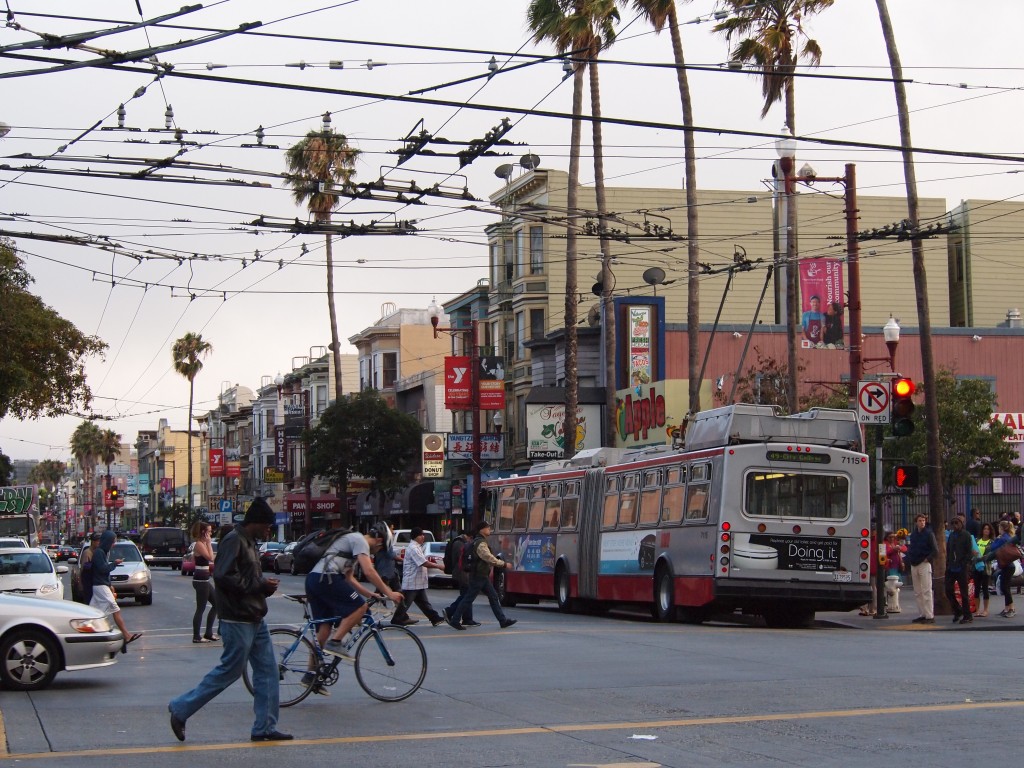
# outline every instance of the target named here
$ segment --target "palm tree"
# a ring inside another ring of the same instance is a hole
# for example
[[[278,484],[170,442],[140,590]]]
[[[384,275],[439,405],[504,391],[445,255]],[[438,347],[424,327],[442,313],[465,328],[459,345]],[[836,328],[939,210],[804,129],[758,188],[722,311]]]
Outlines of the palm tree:
[[[691,129],[693,122],[692,105],[678,20],[675,0],[631,0],[633,8],[643,15],[659,34],[667,25],[671,37],[684,125],[684,146],[685,188],[687,212],[688,278],[687,317],[688,343],[689,410],[694,413],[700,410],[699,349],[699,259],[696,157],[694,135]]]
[[[100,431],[97,447],[98,459],[106,465],[106,487],[111,488],[111,466],[120,453],[122,436],[109,429]],[[112,527],[112,507],[107,507],[107,517],[106,524],[108,529]]]
[[[101,430],[93,423],[89,421],[82,421],[72,434],[70,445],[72,454],[81,468],[86,484],[86,498],[92,506],[94,501],[94,471],[98,460]],[[90,490],[90,479],[93,483],[93,487]]]
[[[890,62],[897,105],[908,208],[908,216],[912,231],[917,229],[919,221],[919,205],[911,137],[909,111],[901,63],[887,6],[886,0],[875,0]],[[911,238],[912,265],[917,302],[924,391],[929,394],[937,391],[935,365],[932,343],[926,274],[922,239]],[[942,495],[937,489],[943,488],[939,426],[938,397],[927,396],[925,400],[925,416],[930,518],[933,530],[941,530],[946,517]],[[940,561],[936,565],[935,573],[943,573],[944,552],[940,550]]]
[[[286,152],[287,182],[292,188],[295,201],[299,204],[305,204],[315,220],[320,223],[328,222],[340,199],[337,188],[347,186],[355,174],[354,165],[359,152],[348,144],[346,136],[331,131],[326,127],[320,132],[312,131]],[[335,372],[335,399],[340,400],[343,396],[340,345],[334,295],[334,270],[331,232],[325,234],[327,274],[327,293],[331,332],[331,348]]]
[[[41,461],[33,467],[28,476],[29,482],[40,486],[40,503],[45,500],[47,509],[51,514],[57,512],[57,488],[65,473],[66,467],[64,463],[53,459],[46,459]]]
[[[190,384],[187,438],[187,451],[188,455],[187,468],[188,496],[187,505],[191,514],[193,499],[193,492],[192,429],[194,394],[194,380],[203,367],[202,358],[207,356],[212,350],[212,345],[204,340],[201,335],[189,332],[175,342],[172,347],[172,354],[174,370],[188,380]]]
[[[787,126],[792,136],[796,136],[794,74],[799,59],[804,58],[816,67],[820,62],[822,53],[818,42],[806,36],[802,26],[802,20],[833,5],[834,0],[765,0],[755,3],[744,0],[723,0],[726,6],[731,7],[733,15],[714,27],[715,31],[723,32],[730,38],[734,33],[740,37],[733,50],[734,59],[743,62],[752,62],[759,68],[755,75],[761,79],[764,104],[760,116],[765,117],[775,103],[784,101]],[[787,193],[787,214],[786,295],[789,377],[787,398],[789,411],[794,414],[798,407],[798,339],[799,315],[798,310],[799,286],[797,253],[796,200],[794,195]]]
[[[612,297],[611,252],[606,223],[608,215],[604,181],[603,146],[598,58],[601,50],[615,41],[614,23],[620,18],[614,0],[533,0],[528,10],[527,21],[536,41],[551,40],[560,52],[574,51],[585,56],[574,68],[573,129],[575,144],[570,147],[570,168],[569,193],[575,195],[572,160],[575,155],[577,182],[579,146],[577,116],[582,115],[582,68],[587,67],[589,72],[594,160],[595,190],[602,258],[602,304],[604,311],[604,337],[606,361],[606,434],[611,438],[615,428],[615,328]],[[567,393],[566,421],[563,429],[568,456],[575,448],[575,412],[578,399],[578,383],[575,369],[576,343],[572,344],[573,360],[569,359],[569,339],[567,335],[566,383]],[[567,254],[566,329],[572,322],[572,336],[575,343],[577,278],[575,254]],[[570,216],[566,226],[574,230],[575,199],[567,200]],[[570,286],[569,268],[573,272]]]

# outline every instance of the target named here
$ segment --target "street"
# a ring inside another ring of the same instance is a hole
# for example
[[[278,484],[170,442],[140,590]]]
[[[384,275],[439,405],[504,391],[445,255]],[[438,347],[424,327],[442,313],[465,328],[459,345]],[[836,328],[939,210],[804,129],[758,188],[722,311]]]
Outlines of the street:
[[[1021,643],[1013,631],[911,630],[906,616],[891,623],[830,614],[814,629],[781,631],[737,624],[659,625],[640,613],[614,612],[604,616],[559,614],[552,603],[508,609],[519,624],[502,632],[482,599],[474,607],[483,627],[463,633],[422,621],[414,628],[427,647],[429,665],[425,686],[406,702],[380,703],[361,692],[348,665],[328,697],[314,696],[281,713],[280,729],[294,734],[297,741],[274,744],[250,743],[251,700],[240,681],[187,722],[187,742],[177,743],[168,726],[167,700],[195,684],[217,661],[220,645],[192,645],[190,621],[194,605],[191,580],[162,567],[154,570],[154,605],[121,604],[128,628],[146,633],[113,668],[60,674],[51,688],[36,694],[2,692],[0,700],[7,758],[38,765],[177,766],[189,763],[259,766],[306,762],[385,766],[693,766],[716,765],[875,766],[886,763],[960,767],[966,762],[991,763],[1003,759],[1007,723],[1024,709],[1014,669],[1020,664]],[[300,607],[275,596],[270,602],[271,624],[297,623]],[[282,576],[282,592],[300,593],[304,577]],[[439,610],[455,593],[437,588],[430,597]],[[1008,628],[1007,620],[988,618],[988,627]]]

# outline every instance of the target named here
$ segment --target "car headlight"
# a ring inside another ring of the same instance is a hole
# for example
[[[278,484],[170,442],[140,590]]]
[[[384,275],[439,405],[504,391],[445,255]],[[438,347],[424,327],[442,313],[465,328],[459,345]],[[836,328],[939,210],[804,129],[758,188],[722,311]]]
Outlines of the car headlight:
[[[69,624],[73,630],[80,633],[87,634],[101,633],[110,632],[112,628],[110,621],[105,615],[101,617],[81,619],[72,619]]]
[[[54,593],[60,590],[60,586],[56,583],[43,584],[39,589],[39,594],[46,595]]]
[[[149,578],[149,574],[146,570],[142,570],[136,572],[130,576],[129,581],[138,582],[147,580]]]

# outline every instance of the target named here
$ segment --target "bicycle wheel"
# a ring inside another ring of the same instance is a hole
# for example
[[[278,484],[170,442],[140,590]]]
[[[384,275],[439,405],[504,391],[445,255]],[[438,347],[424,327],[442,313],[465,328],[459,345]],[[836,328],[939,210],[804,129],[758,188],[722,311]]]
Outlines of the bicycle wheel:
[[[374,698],[386,702],[402,701],[417,691],[422,684],[427,670],[427,657],[423,644],[416,635],[404,627],[380,626],[367,633],[361,640],[357,649],[354,667],[357,680],[364,691]]]
[[[280,706],[287,707],[299,703],[309,695],[312,689],[315,672],[310,672],[310,660],[314,659],[314,670],[318,659],[314,646],[307,636],[293,629],[283,628],[270,629],[271,639],[279,674]],[[243,681],[250,694],[254,692],[248,663],[243,670]]]

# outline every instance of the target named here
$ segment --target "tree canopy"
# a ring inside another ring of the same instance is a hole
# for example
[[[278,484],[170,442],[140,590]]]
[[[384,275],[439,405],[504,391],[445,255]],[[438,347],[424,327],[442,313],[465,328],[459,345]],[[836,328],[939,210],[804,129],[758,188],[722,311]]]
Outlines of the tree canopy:
[[[0,361],[0,418],[10,415],[23,419],[67,415],[88,406],[93,396],[87,384],[84,363],[88,356],[102,353],[108,346],[97,337],[84,334],[28,290],[33,281],[10,242],[0,241],[0,338],[5,339],[5,352]]]
[[[341,488],[346,488],[350,478],[358,476],[373,479],[376,491],[387,492],[397,490],[406,484],[408,471],[419,449],[422,427],[414,417],[400,412],[389,406],[376,390],[364,390],[335,401],[323,412],[317,425],[309,430],[309,466],[311,474],[329,479]]]

